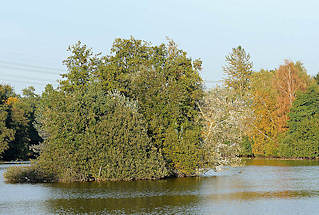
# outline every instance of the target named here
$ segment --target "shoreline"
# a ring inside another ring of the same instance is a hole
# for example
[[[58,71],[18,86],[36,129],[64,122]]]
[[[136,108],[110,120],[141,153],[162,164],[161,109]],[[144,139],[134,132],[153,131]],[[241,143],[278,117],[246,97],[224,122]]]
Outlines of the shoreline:
[[[0,161],[0,164],[29,164],[32,162],[30,161]]]

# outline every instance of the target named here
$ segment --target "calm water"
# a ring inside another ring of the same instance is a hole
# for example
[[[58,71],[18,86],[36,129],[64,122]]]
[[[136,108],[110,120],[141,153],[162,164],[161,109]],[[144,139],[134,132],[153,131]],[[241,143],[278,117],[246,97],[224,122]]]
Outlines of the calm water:
[[[10,164],[0,164],[0,214],[94,214],[228,214],[319,214],[319,161],[313,161],[248,160],[244,167],[230,169],[216,173],[212,172],[201,178],[184,178],[155,181],[116,182],[102,183],[82,183],[64,184],[60,183],[50,184],[6,184],[3,180],[3,172]]]

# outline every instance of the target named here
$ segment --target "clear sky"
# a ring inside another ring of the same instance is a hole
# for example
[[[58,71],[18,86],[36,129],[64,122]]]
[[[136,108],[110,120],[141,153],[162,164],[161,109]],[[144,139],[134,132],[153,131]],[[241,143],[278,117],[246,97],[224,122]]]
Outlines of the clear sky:
[[[194,59],[200,57],[203,61],[202,77],[208,81],[217,81],[223,78],[222,66],[226,55],[230,53],[232,48],[241,45],[251,55],[255,70],[266,69],[272,69],[283,63],[285,59],[302,61],[310,75],[314,75],[319,72],[318,50],[319,46],[319,17],[318,13],[319,1],[315,0],[269,0],[265,1],[249,0],[149,0],[117,0],[109,1],[85,0],[57,0],[53,1],[33,0],[12,0],[1,2],[0,13],[0,83],[7,83],[13,86],[18,93],[26,86],[33,85],[40,93],[47,83],[55,84],[60,75],[65,69],[61,62],[67,57],[66,47],[80,40],[98,52],[108,53],[114,39],[119,37],[127,39],[131,36],[158,44],[165,41],[166,35],[173,40]],[[208,87],[213,85],[209,82]]]

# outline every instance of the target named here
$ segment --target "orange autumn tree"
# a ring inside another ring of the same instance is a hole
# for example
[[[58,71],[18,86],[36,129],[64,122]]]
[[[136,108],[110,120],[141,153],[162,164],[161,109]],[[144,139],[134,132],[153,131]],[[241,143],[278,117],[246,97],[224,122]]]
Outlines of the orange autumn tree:
[[[273,81],[273,88],[277,90],[277,109],[275,112],[276,116],[278,119],[278,132],[281,133],[287,130],[288,114],[292,105],[293,101],[295,100],[297,91],[305,91],[311,83],[311,77],[307,74],[305,69],[301,62],[294,63],[286,60],[284,65],[282,65],[277,69],[275,73],[275,77]]]

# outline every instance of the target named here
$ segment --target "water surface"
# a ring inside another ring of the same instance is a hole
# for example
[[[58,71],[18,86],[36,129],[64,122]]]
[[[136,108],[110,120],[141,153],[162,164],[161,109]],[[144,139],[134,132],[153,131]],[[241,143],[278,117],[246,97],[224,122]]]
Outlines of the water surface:
[[[319,161],[304,161],[260,160],[248,160],[245,166],[237,168],[230,168],[218,173],[210,172],[204,177],[194,178],[182,178],[151,181],[118,182],[98,183],[76,183],[66,184],[62,183],[44,184],[6,184],[3,179],[3,173],[10,164],[0,164],[0,214],[226,214],[316,214],[319,209]]]

